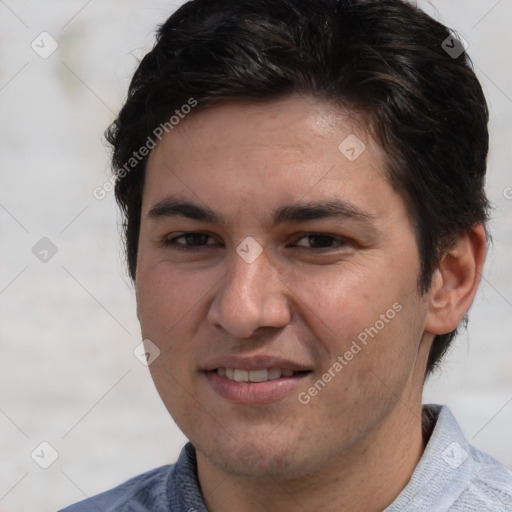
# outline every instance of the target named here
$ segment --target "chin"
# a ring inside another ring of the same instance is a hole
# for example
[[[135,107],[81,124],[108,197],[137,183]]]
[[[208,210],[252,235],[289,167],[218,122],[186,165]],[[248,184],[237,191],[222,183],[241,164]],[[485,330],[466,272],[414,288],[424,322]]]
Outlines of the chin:
[[[293,480],[304,476],[312,470],[311,460],[297,449],[298,445],[286,447],[279,443],[270,444],[269,440],[251,441],[248,437],[238,444],[229,442],[229,446],[222,446],[217,443],[207,451],[196,445],[196,449],[202,453],[208,460],[212,464],[224,472],[244,478],[256,479],[262,482],[269,481],[280,481]]]

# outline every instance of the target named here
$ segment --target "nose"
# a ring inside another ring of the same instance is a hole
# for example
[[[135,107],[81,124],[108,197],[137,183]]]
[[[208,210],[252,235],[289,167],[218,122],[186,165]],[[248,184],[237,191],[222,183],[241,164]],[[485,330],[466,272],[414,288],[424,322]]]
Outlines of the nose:
[[[258,258],[250,263],[246,261],[234,251],[231,260],[231,269],[223,280],[211,304],[208,314],[208,321],[213,325],[229,333],[232,337],[240,339],[251,337],[256,330],[263,327],[283,328],[290,322],[291,316],[289,301],[286,291],[287,287],[279,277],[276,269],[271,267],[269,259],[264,251]]]

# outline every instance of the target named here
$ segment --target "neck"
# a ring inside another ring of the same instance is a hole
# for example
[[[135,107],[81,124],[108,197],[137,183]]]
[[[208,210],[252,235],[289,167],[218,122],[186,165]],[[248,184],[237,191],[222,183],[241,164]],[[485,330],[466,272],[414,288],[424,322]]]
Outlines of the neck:
[[[364,442],[336,459],[326,461],[321,468],[300,479],[279,481],[259,481],[226,473],[210,463],[201,452],[197,453],[199,479],[205,503],[211,512],[220,512],[226,510],[236,510],[240,512],[286,512],[296,510],[299,504],[306,510],[315,510],[353,512],[363,510],[370,512],[381,511],[391,504],[408,482],[424,450],[421,415],[421,402],[411,409],[400,401],[394,410],[378,428],[367,436]]]

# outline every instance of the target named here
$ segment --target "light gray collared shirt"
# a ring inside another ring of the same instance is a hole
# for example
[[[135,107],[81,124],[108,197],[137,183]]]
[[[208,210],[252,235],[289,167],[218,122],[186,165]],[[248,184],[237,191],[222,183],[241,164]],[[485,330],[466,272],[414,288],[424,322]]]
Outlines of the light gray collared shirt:
[[[446,406],[430,405],[424,407],[434,419],[435,425],[425,450],[409,482],[395,500],[382,512],[512,512],[512,472],[489,455],[478,450],[468,443],[454,417]],[[208,512],[201,495],[198,479],[195,448],[188,442],[183,449],[176,464],[164,466],[136,477],[113,489],[66,508],[62,512]]]

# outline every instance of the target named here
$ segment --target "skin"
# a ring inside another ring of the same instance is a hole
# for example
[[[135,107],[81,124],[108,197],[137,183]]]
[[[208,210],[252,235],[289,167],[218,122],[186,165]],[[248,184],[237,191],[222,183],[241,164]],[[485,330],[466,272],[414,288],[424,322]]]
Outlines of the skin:
[[[136,281],[138,312],[143,336],[158,346],[162,354],[149,366],[154,382],[170,414],[197,450],[198,472],[203,496],[209,510],[266,511],[310,510],[379,511],[389,505],[406,485],[424,449],[421,427],[421,398],[428,352],[435,334],[452,331],[468,310],[477,288],[485,253],[485,237],[481,225],[461,236],[442,261],[429,292],[421,296],[417,289],[420,263],[416,240],[402,199],[386,180],[386,155],[359,123],[331,106],[309,98],[294,97],[266,105],[231,104],[193,113],[159,142],[149,158],[144,189]],[[292,392],[274,402],[263,404],[235,404],[213,391],[202,370],[207,361],[217,354],[269,355],[291,359],[311,370]],[[323,203],[334,199],[348,202],[367,214],[366,220],[332,217],[273,225],[271,212],[278,207],[297,202]],[[353,340],[397,303],[402,308],[307,405],[298,400],[350,347]],[[150,216],[151,207],[172,196],[208,207],[222,215],[224,222],[205,222],[180,216]],[[337,147],[350,134],[355,134],[367,147],[355,161],[349,161]],[[250,264],[240,257],[235,249],[249,235],[261,245],[263,252]],[[205,233],[210,236],[175,239],[185,232]],[[175,246],[196,243],[195,247],[180,252]],[[332,239],[310,238],[308,234],[328,234]]]

